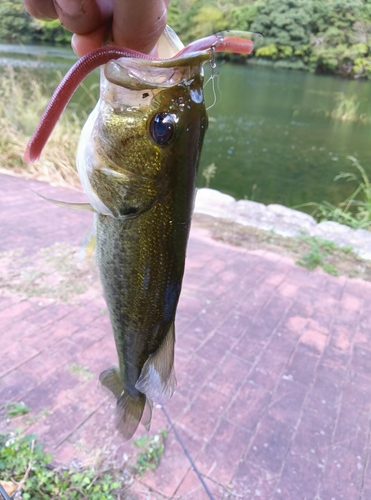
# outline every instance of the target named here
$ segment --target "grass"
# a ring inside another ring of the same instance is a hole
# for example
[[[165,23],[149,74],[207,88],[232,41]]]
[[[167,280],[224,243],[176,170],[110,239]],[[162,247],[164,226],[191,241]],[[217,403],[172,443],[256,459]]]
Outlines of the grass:
[[[270,231],[266,231],[252,227],[241,225],[228,220],[216,219],[207,215],[195,214],[194,219],[194,224],[209,229],[215,239],[251,250],[267,251],[289,257],[301,265],[309,269],[319,268],[328,273],[337,276],[357,277],[367,281],[371,281],[371,262],[358,257],[350,246],[340,247],[333,242],[316,237],[310,236],[304,232],[297,237],[287,238]]]
[[[61,186],[78,186],[79,182],[77,172],[75,168],[75,159],[77,144],[81,129],[86,117],[78,115],[72,110],[68,110],[63,114],[42,154],[40,161],[32,164],[27,163],[22,159],[27,144],[48,102],[49,97],[62,75],[56,73],[54,81],[47,85],[30,76],[29,72],[25,70],[15,70],[11,67],[7,67],[0,76],[0,171],[37,179]]]
[[[165,448],[164,444],[167,437],[167,430],[162,430],[158,433],[151,437],[145,435],[133,442],[133,445],[141,449],[141,452],[138,457],[135,468],[138,474],[141,476],[148,470],[157,468],[159,464],[162,455],[163,455]]]
[[[88,380],[94,377],[94,374],[90,371],[89,367],[76,364],[77,363],[69,363],[68,366],[68,370],[69,370],[71,374],[80,379],[84,380]]]
[[[35,435],[22,435],[19,431],[5,435],[0,433],[0,470],[1,484],[10,495],[17,491],[22,491],[20,498],[24,500],[74,500],[114,500],[118,499],[117,493],[122,489],[121,484],[123,483],[120,472],[116,470],[111,471],[97,470],[93,468],[80,468],[74,469],[54,468],[51,463],[52,457],[44,452],[41,444],[39,444]]]
[[[319,203],[312,202],[300,205],[294,208],[306,207],[304,206],[314,207],[312,214],[318,221],[323,221],[328,220],[337,222],[351,227],[355,229],[370,229],[371,223],[371,182],[365,170],[355,157],[349,155],[348,159],[352,162],[355,172],[343,172],[336,176],[334,180],[344,180],[347,182],[354,182],[356,186],[350,196],[336,206],[326,201]]]
[[[7,418],[11,418],[19,416],[22,416],[29,413],[31,411],[29,407],[23,402],[11,402],[5,404],[4,407],[6,411]]]
[[[133,482],[132,470],[117,464],[116,459],[112,459],[113,449],[110,445],[108,459],[99,456],[87,465],[76,464],[72,467],[55,467],[52,462],[52,456],[44,452],[42,444],[38,440],[36,435],[24,435],[20,429],[10,433],[0,435],[0,483],[9,495],[14,495],[18,490],[17,497],[26,500],[126,500],[132,499],[127,487]],[[166,430],[162,430],[157,434],[151,437],[143,436],[132,444],[141,450],[133,471],[141,477],[148,469],[156,469],[163,453],[165,441],[167,434]]]

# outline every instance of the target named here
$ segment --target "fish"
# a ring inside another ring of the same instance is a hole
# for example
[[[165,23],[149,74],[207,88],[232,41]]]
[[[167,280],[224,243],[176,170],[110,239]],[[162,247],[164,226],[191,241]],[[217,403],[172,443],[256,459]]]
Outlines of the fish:
[[[196,188],[196,179],[201,150],[208,122],[203,93],[203,64],[207,61],[214,63],[214,53],[222,50],[249,54],[254,46],[246,33],[220,34],[196,41],[185,47],[168,26],[159,42],[160,59],[113,46],[102,47],[76,63],[59,86],[28,145],[25,156],[31,162],[38,157],[55,123],[81,79],[94,67],[101,66],[100,99],[83,128],[79,142],[76,162],[82,186],[90,202],[83,207],[95,211],[96,260],[111,323],[118,357],[118,366],[109,367],[99,375],[99,380],[116,398],[115,424],[123,439],[128,440],[135,434],[140,422],[149,430],[152,413],[153,402],[164,404],[172,397],[176,384],[174,365],[175,317],[181,289]]]

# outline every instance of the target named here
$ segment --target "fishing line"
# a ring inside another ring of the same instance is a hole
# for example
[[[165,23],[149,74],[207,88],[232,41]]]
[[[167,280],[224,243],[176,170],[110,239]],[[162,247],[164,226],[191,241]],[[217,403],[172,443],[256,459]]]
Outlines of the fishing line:
[[[216,75],[215,71],[216,67],[215,50],[215,46],[211,46],[211,58],[209,63],[210,65],[211,71],[211,75],[207,81],[205,85],[205,86],[209,83],[210,79],[212,83],[212,91],[214,99],[213,103],[205,109],[208,110],[210,109],[216,104],[217,98],[215,87],[215,79]]]
[[[181,446],[191,465],[203,486],[210,500],[215,500],[212,494],[208,488],[203,478],[195,464],[192,458],[178,433],[171,420],[170,417],[163,406],[161,404],[161,408],[165,415],[174,433],[176,438]]]

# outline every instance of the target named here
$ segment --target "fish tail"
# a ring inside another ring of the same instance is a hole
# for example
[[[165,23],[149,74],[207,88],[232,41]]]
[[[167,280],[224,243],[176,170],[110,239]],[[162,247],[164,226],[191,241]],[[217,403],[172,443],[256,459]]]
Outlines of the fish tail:
[[[117,430],[125,440],[129,440],[134,434],[141,420],[147,431],[149,429],[152,413],[152,401],[146,398],[145,394],[139,393],[134,397],[124,390],[124,385],[121,380],[118,369],[115,365],[100,374],[99,379],[103,386],[110,390],[116,398],[117,402],[115,420]]]
[[[140,393],[134,398],[126,392],[118,399],[117,403],[115,419],[116,427],[118,431],[125,440],[129,440],[135,433],[142,418],[145,407],[146,396]],[[148,428],[148,423],[145,424]]]

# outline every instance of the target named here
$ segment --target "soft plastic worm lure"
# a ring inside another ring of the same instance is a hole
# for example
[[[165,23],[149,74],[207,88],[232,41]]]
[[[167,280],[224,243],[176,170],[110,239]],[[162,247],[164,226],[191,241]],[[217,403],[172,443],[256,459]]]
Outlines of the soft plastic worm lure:
[[[112,60],[118,59],[122,57],[144,59],[152,61],[166,61],[126,48],[108,45],[92,51],[77,61],[64,77],[56,89],[49,103],[42,116],[38,125],[27,146],[24,157],[26,161],[33,162],[38,159],[61,114],[79,85],[92,71]],[[207,53],[211,55],[216,52],[224,52],[240,54],[250,54],[253,49],[253,43],[250,39],[251,33],[236,31],[222,32],[196,41],[189,44],[168,60],[170,66],[175,59],[186,58],[197,53]]]

